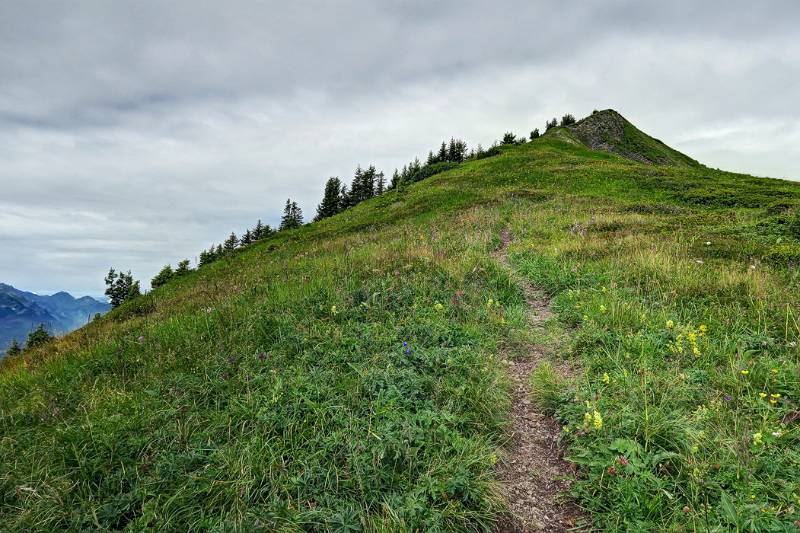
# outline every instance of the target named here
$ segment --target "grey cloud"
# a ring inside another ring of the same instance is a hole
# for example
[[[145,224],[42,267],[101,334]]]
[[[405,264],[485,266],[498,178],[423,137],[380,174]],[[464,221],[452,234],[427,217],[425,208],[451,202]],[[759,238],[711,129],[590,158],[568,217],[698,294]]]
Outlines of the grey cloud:
[[[764,175],[800,177],[800,110],[795,103],[800,77],[800,48],[796,38],[800,9],[795,2],[531,2],[252,2],[97,2],[7,2],[0,8],[0,281],[39,291],[102,292],[102,274],[111,265],[132,270],[146,282],[164,263],[195,256],[202,248],[261,219],[274,225],[286,196],[296,197],[310,217],[327,175],[350,176],[355,165],[373,162],[388,172],[453,134],[486,145],[509,129],[523,133],[564,112],[586,115],[594,108],[615,107],[643,129],[712,166]]]

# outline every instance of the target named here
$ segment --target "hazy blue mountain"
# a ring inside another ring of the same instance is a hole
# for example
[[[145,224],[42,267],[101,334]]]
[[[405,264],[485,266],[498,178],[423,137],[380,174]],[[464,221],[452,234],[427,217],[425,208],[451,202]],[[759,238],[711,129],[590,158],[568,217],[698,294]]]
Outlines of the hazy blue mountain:
[[[23,345],[28,334],[40,324],[44,324],[52,333],[61,334],[74,330],[85,324],[97,313],[103,314],[111,308],[108,304],[87,296],[76,298],[65,292],[59,292],[53,295],[45,296],[19,290],[7,284],[0,283],[0,356],[14,337]]]

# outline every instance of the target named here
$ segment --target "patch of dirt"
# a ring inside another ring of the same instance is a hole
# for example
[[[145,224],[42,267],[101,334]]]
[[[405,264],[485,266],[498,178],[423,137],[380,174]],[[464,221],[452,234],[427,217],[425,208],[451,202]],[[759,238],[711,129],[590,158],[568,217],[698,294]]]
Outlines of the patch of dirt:
[[[581,516],[581,510],[564,495],[569,488],[575,473],[573,466],[563,459],[563,451],[558,441],[562,429],[557,421],[543,414],[531,403],[529,395],[529,377],[536,366],[546,358],[547,346],[528,345],[524,357],[506,361],[508,374],[512,384],[511,435],[497,468],[502,492],[511,513],[494,529],[499,533],[523,533],[539,531],[558,532],[578,530]],[[525,281],[514,276],[525,294],[529,309],[529,323],[532,328],[542,328],[544,323],[552,314],[548,300],[545,295]],[[495,258],[509,269],[508,256],[508,246],[512,239],[511,233],[504,229],[501,235],[502,244],[494,254]],[[556,365],[556,370],[566,375],[571,371],[567,364]]]

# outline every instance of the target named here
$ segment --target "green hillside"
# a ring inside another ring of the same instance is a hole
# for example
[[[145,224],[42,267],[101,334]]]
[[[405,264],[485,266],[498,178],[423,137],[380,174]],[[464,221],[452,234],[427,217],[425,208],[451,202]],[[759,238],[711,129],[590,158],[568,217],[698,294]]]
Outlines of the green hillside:
[[[575,372],[562,378],[544,363],[532,374],[532,403],[558,419],[567,456],[579,469],[570,495],[584,511],[576,523],[602,531],[789,531],[800,515],[800,184],[710,170],[624,123],[624,136],[595,152],[575,140],[605,126],[592,121],[555,129],[531,143],[501,146],[499,156],[468,161],[416,183],[393,190],[323,221],[279,233],[170,282],[48,346],[0,362],[0,531],[106,530],[221,531],[415,531],[492,530],[507,510],[496,482],[511,402],[504,358],[516,358],[531,345],[546,346],[554,368],[566,359]],[[554,313],[542,329],[531,330],[522,280],[547,293]],[[509,235],[507,266],[494,252]]]

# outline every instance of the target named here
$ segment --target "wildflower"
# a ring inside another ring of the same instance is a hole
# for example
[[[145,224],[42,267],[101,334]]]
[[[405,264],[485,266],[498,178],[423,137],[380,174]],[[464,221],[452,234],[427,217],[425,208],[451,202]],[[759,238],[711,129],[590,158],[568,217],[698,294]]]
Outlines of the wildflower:
[[[434,306],[434,309],[437,311],[441,311],[445,308],[444,307],[441,303],[437,302],[436,302]]]
[[[571,430],[569,426],[568,425],[564,425],[562,429],[565,434],[569,434]]]
[[[741,370],[741,372],[740,373],[745,376],[746,376],[750,373],[749,370],[744,369],[746,370]]]
[[[698,331],[700,336],[704,336],[707,333],[708,329],[706,325],[702,324],[698,327]]]
[[[765,399],[767,397],[767,393],[763,392],[761,392],[760,391],[759,396],[761,399]]]
[[[706,241],[705,244],[706,246],[710,246],[711,244],[711,242],[710,241]]]
[[[731,395],[727,394],[724,396],[724,400],[727,402],[729,402],[733,399]]]
[[[330,313],[333,317],[334,316],[338,314],[337,307],[336,305],[332,305],[330,309]]]
[[[697,453],[699,450],[699,446],[695,445],[694,444],[691,448],[691,452],[693,453]]]
[[[617,474],[617,471],[615,466],[612,466],[608,468],[607,471],[609,475],[613,476]]]
[[[596,409],[593,413],[593,424],[594,428],[598,430],[602,428],[603,424],[603,420],[601,415]]]
[[[763,444],[763,436],[761,432],[757,432],[752,435],[752,442],[754,446],[759,446]]]
[[[487,307],[490,308],[494,305],[494,301],[491,297],[487,302]]]
[[[602,377],[602,381],[607,384],[611,383],[610,382],[610,377],[608,373],[603,373]]]
[[[583,321],[588,321],[589,319],[588,315],[584,314],[582,318],[583,318]]]
[[[771,405],[775,406],[779,402],[776,399],[772,398],[769,401]]]
[[[778,368],[774,368],[769,371],[773,374],[777,374],[779,371],[779,369]]]
[[[620,465],[624,467],[629,465],[629,461],[626,456],[622,455],[620,455],[617,459],[617,460]]]
[[[775,431],[771,433],[772,436],[777,438],[781,437],[783,433],[780,431]]]
[[[668,329],[672,329],[674,326],[674,321],[670,319],[666,321],[666,328]]]
[[[691,508],[688,506],[684,506],[682,510],[683,512],[683,513],[687,514],[691,512]]]
[[[490,463],[493,465],[497,463],[498,458],[496,454],[494,452],[490,457]]]
[[[781,397],[781,394],[777,393],[774,393],[770,395],[772,398],[776,398],[776,399]]]
[[[699,349],[695,344],[693,347],[692,345],[692,350],[693,354],[695,357],[699,357],[701,355],[701,351]]]
[[[606,306],[601,304],[599,308],[600,313],[605,313],[606,311]]]
[[[140,335],[137,340],[139,343],[143,343],[145,341],[145,337],[142,335]]]

